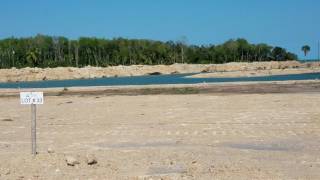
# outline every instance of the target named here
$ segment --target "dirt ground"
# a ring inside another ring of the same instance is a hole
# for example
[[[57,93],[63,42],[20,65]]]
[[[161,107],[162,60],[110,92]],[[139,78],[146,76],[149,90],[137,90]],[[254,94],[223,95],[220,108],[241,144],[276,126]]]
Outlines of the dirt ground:
[[[0,97],[0,179],[138,179],[316,179],[320,179],[320,93],[281,93],[279,94],[224,94],[166,95],[114,96],[93,95],[81,96],[53,96],[45,97],[45,104],[38,107],[38,119],[37,123],[38,149],[39,154],[35,157],[31,156],[30,133],[30,107],[20,105],[18,97]],[[67,166],[65,156],[74,156],[81,164],[73,166]],[[86,165],[86,154],[95,154],[98,163],[93,165]],[[55,153],[48,153],[48,148],[52,149]]]

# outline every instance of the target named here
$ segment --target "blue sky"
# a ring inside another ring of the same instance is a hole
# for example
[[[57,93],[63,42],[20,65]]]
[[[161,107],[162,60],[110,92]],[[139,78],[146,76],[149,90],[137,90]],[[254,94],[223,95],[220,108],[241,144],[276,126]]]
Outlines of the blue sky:
[[[177,40],[182,36],[187,36],[189,44],[214,44],[221,43],[229,39],[243,37],[254,43],[264,42],[273,45],[278,45],[298,54],[300,58],[304,58],[300,49],[302,45],[309,44],[312,49],[308,59],[317,58],[317,42],[320,38],[320,0],[314,0],[0,0],[0,38],[13,36],[20,37],[32,36],[38,33],[50,35],[60,35],[75,39],[81,36],[101,37],[110,39],[115,37],[140,38],[166,41],[170,40]]]

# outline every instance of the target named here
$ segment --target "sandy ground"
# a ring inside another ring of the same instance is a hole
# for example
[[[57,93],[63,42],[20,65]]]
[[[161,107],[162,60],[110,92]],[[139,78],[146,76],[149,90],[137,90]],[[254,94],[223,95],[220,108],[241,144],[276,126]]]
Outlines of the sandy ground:
[[[38,107],[38,154],[35,158],[30,155],[31,150],[30,141],[30,107],[20,105],[18,97],[0,97],[0,179],[320,179],[320,93],[313,93],[247,94],[223,94],[166,95],[114,96],[91,95],[61,96],[50,96],[45,98],[45,104]],[[68,166],[65,161],[65,157],[70,155],[78,159],[81,163],[75,166]],[[87,154],[94,154],[99,162],[94,165],[87,165],[85,159]],[[49,147],[56,152],[50,154],[46,151]]]
[[[320,69],[315,69],[301,68],[299,69],[280,69],[264,70],[244,71],[223,72],[216,72],[208,73],[204,73],[188,76],[186,77],[193,78],[218,78],[223,77],[221,78],[228,77],[257,77],[262,76],[281,75],[294,74],[313,73],[320,73]]]

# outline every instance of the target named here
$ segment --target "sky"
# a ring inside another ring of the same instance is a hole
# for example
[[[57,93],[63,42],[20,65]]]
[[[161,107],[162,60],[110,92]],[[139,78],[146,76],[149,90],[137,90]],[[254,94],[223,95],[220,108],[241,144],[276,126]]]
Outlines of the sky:
[[[163,41],[178,40],[183,36],[187,37],[188,44],[205,45],[222,43],[228,39],[245,38],[252,43],[267,43],[274,46],[280,46],[299,55],[299,59],[316,59],[318,55],[318,41],[320,41],[320,0],[0,0],[0,39],[11,37],[27,37],[39,34],[62,36],[74,39],[85,36],[111,39],[118,37],[159,40]],[[304,57],[301,47],[306,44],[312,48],[308,57]]]

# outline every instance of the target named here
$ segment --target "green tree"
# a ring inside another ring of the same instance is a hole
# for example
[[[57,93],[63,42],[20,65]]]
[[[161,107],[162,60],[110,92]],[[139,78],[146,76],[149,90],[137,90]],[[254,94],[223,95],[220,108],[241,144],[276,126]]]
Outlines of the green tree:
[[[310,46],[306,45],[305,45],[303,46],[302,46],[301,50],[303,51],[305,56],[307,56],[307,55],[310,51],[311,50]]]
[[[220,45],[188,45],[185,36],[176,42],[172,41],[165,42],[143,39],[129,39],[123,38],[107,39],[103,39],[87,37],[71,40],[65,37],[55,37],[39,34],[34,37],[20,38],[9,37],[11,38],[0,39],[0,68],[5,68],[16,67],[20,68],[29,66],[36,67],[46,67],[69,66],[81,67],[89,65],[94,66],[124,65],[141,64],[162,64],[185,63],[224,63],[237,61],[238,62],[266,61],[273,60],[280,61],[297,59],[296,55],[287,51],[281,47],[273,47],[263,43],[257,44],[249,43],[246,39],[240,38],[235,40],[231,39]]]
[[[274,60],[278,61],[282,61],[286,60],[287,54],[286,50],[283,48],[279,47],[275,47],[272,51],[272,55],[274,59]]]
[[[39,58],[41,54],[40,55],[40,50],[36,48],[36,49],[29,50],[26,55],[26,57],[28,64],[32,66],[33,67],[37,67],[39,64]]]

